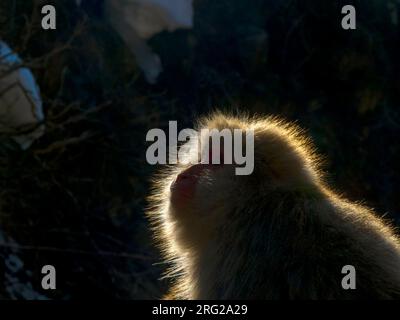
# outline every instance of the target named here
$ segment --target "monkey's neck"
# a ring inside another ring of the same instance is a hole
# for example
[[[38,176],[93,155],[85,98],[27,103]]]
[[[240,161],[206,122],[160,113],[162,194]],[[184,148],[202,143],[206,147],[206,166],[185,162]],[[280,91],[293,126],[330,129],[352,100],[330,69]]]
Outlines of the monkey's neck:
[[[243,239],[231,230],[223,230],[226,232],[216,239],[212,240],[204,247],[191,256],[186,266],[184,283],[187,285],[182,287],[189,288],[186,298],[203,300],[236,299],[276,299],[285,298],[287,294],[286,282],[286,267],[285,254],[277,255],[276,248],[285,252],[289,250],[285,239],[270,241],[271,236],[265,236],[267,229],[261,224],[255,224],[249,231],[249,238]]]
[[[254,282],[250,279],[245,279],[252,274],[243,272],[248,268],[242,265],[243,259],[237,256],[238,250],[225,250],[214,243],[210,243],[207,248],[203,248],[202,253],[192,258],[187,271],[188,278],[187,280],[191,290],[188,298],[198,300],[231,299],[241,296],[245,296],[249,295],[240,291],[244,286],[240,283],[244,281]]]
[[[217,247],[210,244],[207,248],[202,248],[202,253],[194,257],[190,260],[191,262],[188,266],[188,275],[192,290],[191,290],[189,299],[201,300],[204,299],[221,299],[222,292],[222,287],[226,287],[224,276],[227,272],[224,270],[220,270],[219,276],[216,271],[221,266],[221,262],[216,249]]]

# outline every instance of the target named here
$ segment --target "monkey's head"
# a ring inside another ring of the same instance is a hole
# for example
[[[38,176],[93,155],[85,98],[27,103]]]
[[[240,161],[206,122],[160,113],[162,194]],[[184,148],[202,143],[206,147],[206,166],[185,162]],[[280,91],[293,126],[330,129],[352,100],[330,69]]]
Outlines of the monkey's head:
[[[265,201],[269,194],[275,190],[317,189],[320,179],[316,157],[310,142],[297,126],[272,117],[260,119],[256,118],[234,117],[218,113],[199,121],[196,129],[199,133],[203,129],[216,129],[220,132],[225,129],[232,131],[232,138],[235,129],[241,129],[242,156],[246,156],[244,151],[254,153],[254,170],[248,175],[238,175],[236,169],[241,166],[236,163],[232,154],[232,164],[194,164],[190,165],[178,164],[159,181],[162,185],[163,191],[158,193],[162,209],[158,211],[157,221],[162,223],[164,235],[161,240],[166,242],[166,233],[168,239],[173,238],[180,250],[191,249],[208,245],[215,237],[216,233],[220,234],[226,225],[235,219],[233,212],[242,212],[243,216],[253,214],[251,208],[257,205],[258,201]],[[222,163],[227,157],[226,150],[222,145],[217,152],[210,142],[208,146],[210,160],[217,153]],[[246,141],[245,137],[248,132],[254,132],[254,150],[246,149],[246,144],[253,141]],[[191,159],[200,151],[195,148],[188,148],[187,155]],[[207,141],[200,135],[200,148],[206,147]],[[232,153],[237,145],[232,142]],[[268,211],[261,214],[268,215]],[[249,216],[248,221],[253,219]]]

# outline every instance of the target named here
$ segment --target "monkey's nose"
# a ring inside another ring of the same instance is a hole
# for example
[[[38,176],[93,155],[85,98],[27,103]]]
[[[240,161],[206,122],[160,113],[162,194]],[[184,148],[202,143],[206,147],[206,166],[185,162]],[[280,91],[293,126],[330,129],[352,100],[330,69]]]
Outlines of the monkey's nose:
[[[195,189],[200,178],[204,173],[204,171],[209,170],[215,170],[221,167],[223,165],[201,164],[202,163],[193,165],[187,169],[178,174],[176,178],[171,185],[170,188],[172,195],[175,195],[187,197],[191,197],[194,195]]]
[[[190,167],[179,174],[177,176],[173,183],[171,184],[170,189],[173,197],[177,196],[179,198],[191,198],[194,194],[197,184],[200,178],[204,173],[205,170],[209,169],[214,166],[207,164],[197,164]]]
[[[200,164],[196,164],[185,170],[179,174],[178,175],[175,180],[171,185],[171,191],[177,192],[181,192],[187,195],[188,195],[193,192],[196,184],[201,174],[205,168],[206,165]]]

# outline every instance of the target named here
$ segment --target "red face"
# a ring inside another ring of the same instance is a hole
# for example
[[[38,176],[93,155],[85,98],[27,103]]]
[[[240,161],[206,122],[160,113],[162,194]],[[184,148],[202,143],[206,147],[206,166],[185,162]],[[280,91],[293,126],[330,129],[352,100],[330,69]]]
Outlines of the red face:
[[[211,173],[219,169],[221,169],[222,165],[202,164],[195,164],[178,174],[176,178],[172,184],[170,188],[171,194],[171,200],[175,203],[185,203],[191,199],[195,196],[196,187],[198,184],[201,177],[208,173]]]
[[[170,222],[174,222],[175,236],[179,238],[181,244],[184,243],[192,247],[195,242],[197,246],[210,238],[215,226],[221,218],[221,212],[227,211],[223,208],[233,203],[232,198],[235,191],[235,183],[234,165],[214,164],[195,164],[185,168],[179,172],[170,186],[169,211]]]
[[[224,155],[223,154],[223,148],[221,148],[220,155],[220,164],[203,164],[201,163],[192,165],[186,169],[179,173],[173,182],[170,187],[171,196],[171,200],[173,205],[177,205],[181,207],[186,205],[195,197],[195,193],[198,185],[202,177],[211,176],[215,176],[215,172],[223,168]],[[208,154],[210,163],[213,155],[211,148]]]

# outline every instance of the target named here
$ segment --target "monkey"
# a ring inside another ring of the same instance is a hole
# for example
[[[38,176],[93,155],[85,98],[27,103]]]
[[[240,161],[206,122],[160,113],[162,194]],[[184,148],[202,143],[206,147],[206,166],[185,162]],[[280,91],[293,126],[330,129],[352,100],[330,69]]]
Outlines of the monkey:
[[[298,125],[275,116],[261,117],[231,114],[217,111],[198,120],[195,128],[254,130],[254,172],[249,175],[235,175],[235,164],[178,164],[164,168],[153,178],[153,189],[148,199],[149,205],[146,214],[150,222],[155,241],[169,267],[164,276],[171,281],[171,287],[163,299],[216,300],[234,299],[300,300],[400,299],[400,240],[393,225],[376,214],[374,210],[359,202],[351,201],[328,185],[327,173],[323,170],[326,159],[319,155],[311,139]],[[344,290],[342,267],[352,265],[356,272],[356,288]]]

